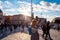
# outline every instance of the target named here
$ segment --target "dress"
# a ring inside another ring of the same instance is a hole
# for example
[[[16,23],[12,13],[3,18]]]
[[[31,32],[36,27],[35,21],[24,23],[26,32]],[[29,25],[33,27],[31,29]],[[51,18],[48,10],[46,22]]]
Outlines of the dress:
[[[36,27],[37,22],[38,21],[34,20],[32,22],[31,28],[32,32],[31,36],[31,40],[39,40],[38,28],[37,25]]]

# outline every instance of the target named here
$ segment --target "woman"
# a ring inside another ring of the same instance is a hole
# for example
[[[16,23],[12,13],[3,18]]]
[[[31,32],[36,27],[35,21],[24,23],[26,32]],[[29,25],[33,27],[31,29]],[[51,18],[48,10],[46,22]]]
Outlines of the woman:
[[[31,40],[39,40],[38,28],[37,25],[37,20],[33,19],[35,20],[32,20],[31,25],[32,34],[31,35]]]

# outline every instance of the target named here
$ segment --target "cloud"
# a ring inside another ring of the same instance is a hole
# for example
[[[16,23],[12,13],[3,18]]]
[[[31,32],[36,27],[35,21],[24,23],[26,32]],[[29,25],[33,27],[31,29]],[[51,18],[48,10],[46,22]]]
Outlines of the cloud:
[[[2,5],[0,5],[0,9],[2,9]]]
[[[22,1],[24,2],[18,1],[17,2],[17,3],[19,6],[17,9],[18,12],[22,14],[29,15],[29,14],[31,11],[31,4],[27,2]]]
[[[0,9],[2,9],[2,3],[4,2],[0,1]]]
[[[13,6],[13,4],[11,2],[7,1],[5,1],[3,5],[6,7],[4,8],[9,8]]]
[[[13,14],[17,12],[16,11],[15,5],[14,5],[9,1],[3,1],[5,2],[1,1],[0,2],[0,9],[2,9],[4,13],[9,14],[15,15]]]
[[[41,5],[43,9],[52,10],[56,11],[60,11],[60,3],[59,5],[55,3],[50,3],[43,1],[41,1],[40,4]]]
[[[53,11],[52,10],[54,11],[59,11],[60,9],[58,10],[58,8],[56,6],[60,7],[59,6],[59,5],[52,3],[43,2],[39,5],[40,4],[35,5],[37,4],[33,4],[33,11],[35,15],[42,16],[40,15],[42,11],[44,13],[43,15],[43,17],[47,18],[48,20],[52,19],[51,20],[56,16],[52,16],[50,15],[51,16],[47,15],[49,16],[44,15],[46,13],[48,12],[49,14],[49,10]],[[20,0],[19,5],[22,5],[18,7],[20,8],[17,9],[19,12],[20,13],[27,15],[30,15],[31,11],[31,4],[27,2],[21,2]],[[44,5],[43,6],[43,4],[44,4]]]
[[[4,10],[7,12],[9,11],[12,12],[15,12],[15,9],[11,8],[9,9]]]
[[[43,1],[42,2],[41,0],[40,5],[44,6],[48,6],[47,7],[51,5],[47,2]]]
[[[14,5],[9,1],[3,1],[5,2],[1,1],[0,2],[0,9],[6,9],[13,8]]]
[[[18,11],[19,14],[23,14],[28,15],[30,16],[31,12],[31,3],[23,1],[17,1],[16,3],[17,5],[14,4],[9,1],[4,1],[4,3],[2,2],[0,2],[0,6],[1,4],[0,8],[4,8],[4,12],[8,14],[12,14],[12,15],[17,13]],[[44,15],[44,14],[49,13],[49,11],[60,11],[60,5],[59,5],[55,3],[51,3],[43,1],[40,1],[40,4],[33,4],[33,13],[36,15],[40,16],[41,12],[44,13],[43,15],[45,17],[49,19],[51,17],[51,19],[52,19],[56,16],[50,17],[52,16],[49,17],[49,14],[48,16]],[[16,7],[17,6],[19,7]]]
[[[19,6],[19,8],[17,8],[18,12],[23,13],[30,14],[31,12],[31,3],[26,2],[22,1],[24,2],[19,1],[17,2]],[[38,4],[39,5],[33,4],[33,11],[34,13],[38,12],[42,13],[40,12],[48,12],[48,10],[44,9],[42,9],[42,6],[41,6]]]

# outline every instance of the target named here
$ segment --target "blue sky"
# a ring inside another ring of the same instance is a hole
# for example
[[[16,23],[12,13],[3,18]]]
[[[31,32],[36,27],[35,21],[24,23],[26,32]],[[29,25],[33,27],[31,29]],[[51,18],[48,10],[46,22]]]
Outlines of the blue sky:
[[[33,6],[33,10],[35,17],[36,15],[40,17],[41,17],[41,13],[42,13],[42,17],[47,18],[49,20],[51,20],[56,17],[60,16],[60,1],[58,0],[32,0]],[[0,8],[3,12],[4,14],[9,15],[22,14],[29,15],[30,17],[31,11],[31,0],[0,0]]]

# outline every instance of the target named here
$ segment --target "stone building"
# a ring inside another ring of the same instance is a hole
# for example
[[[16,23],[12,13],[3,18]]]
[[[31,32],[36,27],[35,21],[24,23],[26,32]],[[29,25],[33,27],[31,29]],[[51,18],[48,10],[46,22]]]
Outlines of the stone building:
[[[53,19],[52,22],[56,23],[60,23],[60,17],[57,17]]]
[[[0,8],[0,25],[3,24],[4,24],[5,18],[4,18],[2,10]]]
[[[21,14],[17,15],[9,16],[5,16],[5,23],[8,24],[16,25],[20,25],[22,23],[29,23],[31,20],[30,21],[31,17],[30,16],[26,16]]]
[[[11,21],[10,17],[12,16],[5,16],[5,24],[9,25],[10,23],[11,25]]]
[[[53,28],[56,29],[60,28],[60,17],[57,17],[52,20],[52,24],[54,25]]]

